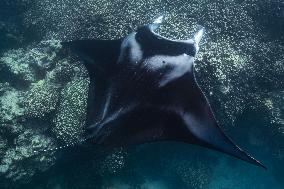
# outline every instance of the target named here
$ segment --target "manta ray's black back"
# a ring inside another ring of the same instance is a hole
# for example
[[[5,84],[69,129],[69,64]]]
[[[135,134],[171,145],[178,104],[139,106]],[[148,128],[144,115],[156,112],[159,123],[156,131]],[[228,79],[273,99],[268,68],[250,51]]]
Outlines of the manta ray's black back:
[[[88,136],[93,143],[109,146],[124,146],[149,142],[168,140],[190,143],[217,150],[259,166],[264,167],[261,163],[250,156],[234,144],[223,132],[218,126],[208,102],[198,85],[194,76],[194,58],[199,49],[198,45],[203,33],[203,29],[198,32],[193,39],[181,41],[167,39],[155,33],[154,29],[160,25],[159,19],[153,23],[142,27],[120,40],[82,40],[62,43],[63,47],[68,48],[82,57],[88,70],[91,82],[89,91],[87,119],[86,123]]]

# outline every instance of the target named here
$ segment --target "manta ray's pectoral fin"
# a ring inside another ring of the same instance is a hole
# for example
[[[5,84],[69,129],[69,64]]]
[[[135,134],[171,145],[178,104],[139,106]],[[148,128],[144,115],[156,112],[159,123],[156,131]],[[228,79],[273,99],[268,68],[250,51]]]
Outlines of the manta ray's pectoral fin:
[[[61,42],[61,43],[64,49],[65,48],[69,49],[76,54],[85,61],[84,62],[84,63],[89,72],[90,76],[95,72],[101,72],[105,74],[114,70],[115,70],[114,66],[116,65],[118,57],[119,57],[121,44],[122,40],[120,39],[118,40],[80,40],[65,42]]]
[[[216,122],[211,121],[213,118],[209,115],[203,115],[206,117],[197,116],[193,114],[189,113],[185,113],[183,116],[185,124],[189,132],[188,138],[182,138],[182,141],[191,143],[222,152],[233,156],[237,158],[261,167],[266,168],[260,162],[255,159],[245,152],[240,148],[228,137],[224,133],[219,127]],[[209,110],[204,110],[207,111]]]
[[[202,146],[222,152],[230,155],[245,161],[261,167],[266,168],[261,163],[249,155],[236,145],[230,138],[226,136],[222,130],[218,125],[215,119],[212,111],[208,102],[206,98],[197,84],[193,84],[193,85],[189,94],[190,95],[188,105],[183,106],[181,111],[176,111],[181,117],[187,130],[187,135],[177,139],[186,142],[191,143]]]

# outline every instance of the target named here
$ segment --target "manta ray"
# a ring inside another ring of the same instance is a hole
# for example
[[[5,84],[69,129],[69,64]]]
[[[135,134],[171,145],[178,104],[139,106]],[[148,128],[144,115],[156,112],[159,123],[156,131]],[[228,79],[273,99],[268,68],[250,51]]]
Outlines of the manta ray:
[[[151,23],[140,27],[125,37],[115,40],[103,40],[91,39],[62,42],[62,46],[79,56],[83,61],[90,78],[87,107],[86,130],[87,138],[93,143],[110,147],[116,147],[160,141],[171,141],[182,142],[197,145],[222,152],[258,166],[265,168],[261,163],[249,155],[240,148],[228,137],[224,133],[217,123],[207,99],[196,81],[194,73],[194,59],[199,49],[199,43],[204,33],[204,27],[199,30],[192,39],[184,40],[173,40],[162,36],[155,32],[164,19],[163,15]]]

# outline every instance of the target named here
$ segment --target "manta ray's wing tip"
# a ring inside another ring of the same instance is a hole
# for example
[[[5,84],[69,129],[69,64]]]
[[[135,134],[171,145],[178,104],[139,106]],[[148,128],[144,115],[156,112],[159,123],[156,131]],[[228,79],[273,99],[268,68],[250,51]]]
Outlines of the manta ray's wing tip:
[[[165,16],[164,15],[160,15],[159,17],[154,20],[153,24],[160,24],[165,20]]]
[[[203,26],[194,36],[194,40],[197,46],[199,44],[205,32],[205,28]]]
[[[232,141],[230,138],[226,137],[227,142],[229,142],[231,146],[230,149],[232,150],[225,150],[221,148],[218,150],[230,155],[231,155],[239,159],[254,165],[260,167],[265,168],[263,169],[267,170],[267,167],[261,162],[256,159],[248,153],[242,149],[234,143]]]
[[[259,161],[258,160],[254,160],[256,161],[256,165],[263,168],[263,169],[268,170],[268,168],[263,164]]]
[[[242,152],[246,154],[244,155],[246,155],[248,159],[243,159],[246,161],[259,167],[261,167],[265,169],[266,171],[267,169],[267,167],[261,162],[251,156],[245,152]]]

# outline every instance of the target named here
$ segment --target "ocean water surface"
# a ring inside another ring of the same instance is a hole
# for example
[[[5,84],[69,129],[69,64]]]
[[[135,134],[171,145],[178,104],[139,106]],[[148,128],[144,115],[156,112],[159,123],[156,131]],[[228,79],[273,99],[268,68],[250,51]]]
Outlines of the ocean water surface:
[[[136,0],[9,0],[1,0],[0,5],[0,188],[7,189],[27,188],[44,189],[197,189],[284,189],[284,0],[259,1],[255,0]],[[261,168],[225,154],[194,145],[171,141],[150,143],[112,149],[94,145],[84,141],[87,101],[90,80],[86,69],[78,57],[71,55],[63,50],[60,42],[82,39],[119,39],[134,31],[140,26],[150,23],[161,15],[165,16],[165,20],[158,30],[161,35],[173,39],[191,39],[199,28],[204,27],[206,32],[199,45],[200,49],[195,60],[195,73],[197,81],[209,101],[217,121],[226,134],[240,147],[265,165],[267,169]]]

